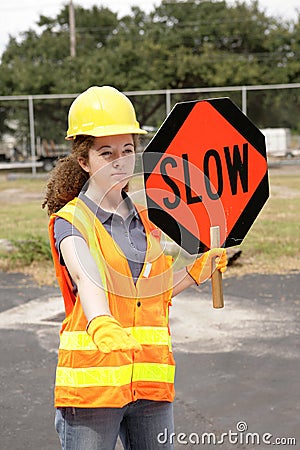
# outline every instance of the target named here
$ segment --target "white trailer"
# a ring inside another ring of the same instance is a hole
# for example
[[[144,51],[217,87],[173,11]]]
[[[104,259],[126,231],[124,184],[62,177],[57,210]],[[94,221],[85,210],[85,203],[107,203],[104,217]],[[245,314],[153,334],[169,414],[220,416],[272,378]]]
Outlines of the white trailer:
[[[286,128],[266,128],[260,130],[264,135],[266,139],[266,146],[268,156],[281,157],[288,157],[295,156],[299,152],[291,147],[291,133],[290,129]]]

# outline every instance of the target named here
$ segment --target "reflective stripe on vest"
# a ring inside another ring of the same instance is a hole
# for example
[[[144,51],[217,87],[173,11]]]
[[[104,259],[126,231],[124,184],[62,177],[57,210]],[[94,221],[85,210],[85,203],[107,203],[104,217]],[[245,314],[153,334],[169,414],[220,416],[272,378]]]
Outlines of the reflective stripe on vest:
[[[57,367],[56,374],[56,386],[84,387],[93,386],[119,386],[131,383],[132,373],[132,364],[124,365],[120,367],[108,367],[74,368]]]
[[[168,327],[130,327],[125,329],[132,334],[142,345],[167,345],[171,352],[171,342]],[[91,337],[84,331],[64,331],[60,337],[60,350],[75,350],[79,351],[90,350],[97,350],[97,347],[94,343]]]
[[[86,387],[109,386],[120,386],[141,381],[173,383],[175,372],[175,367],[167,364],[143,363],[135,363],[118,367],[78,368],[68,368],[58,367],[56,373],[56,386],[69,386],[75,388]]]

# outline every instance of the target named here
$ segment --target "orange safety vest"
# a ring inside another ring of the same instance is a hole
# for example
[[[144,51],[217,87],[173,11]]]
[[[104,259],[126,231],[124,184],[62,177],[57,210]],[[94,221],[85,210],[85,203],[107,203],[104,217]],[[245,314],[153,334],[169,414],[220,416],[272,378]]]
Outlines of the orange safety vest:
[[[65,304],[66,317],[62,324],[56,374],[55,395],[55,407],[120,407],[138,399],[147,399],[161,401],[174,401],[174,389],[175,364],[172,353],[168,315],[172,292],[172,257],[164,255],[160,243],[160,231],[149,221],[146,210],[138,207],[138,211],[146,232],[147,248],[144,265],[135,285],[126,257],[102,224],[81,199],[76,198],[50,217],[49,230],[50,240],[56,274]],[[72,284],[66,268],[60,264],[54,236],[54,221],[56,217],[62,217],[74,225],[84,237],[95,260],[99,270],[112,314],[142,345],[142,352],[113,352],[105,354],[98,350],[92,339],[86,331],[87,321],[81,305],[79,296],[75,297]]]

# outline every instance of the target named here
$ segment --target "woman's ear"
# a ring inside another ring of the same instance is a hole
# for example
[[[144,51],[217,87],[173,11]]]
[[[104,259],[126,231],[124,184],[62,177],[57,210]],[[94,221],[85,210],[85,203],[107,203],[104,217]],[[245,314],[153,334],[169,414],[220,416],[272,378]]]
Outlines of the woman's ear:
[[[85,158],[81,157],[80,158],[79,156],[77,160],[82,169],[86,172],[89,173],[90,167],[89,169],[89,165]]]

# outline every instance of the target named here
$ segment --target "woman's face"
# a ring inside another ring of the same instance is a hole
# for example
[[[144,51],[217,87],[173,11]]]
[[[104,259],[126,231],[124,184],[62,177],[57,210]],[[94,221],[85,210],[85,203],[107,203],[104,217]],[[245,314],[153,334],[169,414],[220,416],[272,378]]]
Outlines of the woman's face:
[[[120,135],[100,137],[96,137],[92,146],[89,151],[89,157],[87,162],[79,158],[79,163],[84,170],[89,173],[90,178],[90,182],[97,185],[102,192],[106,192],[113,188],[121,189],[125,187],[133,173],[135,162],[135,152],[133,136],[129,133]]]

